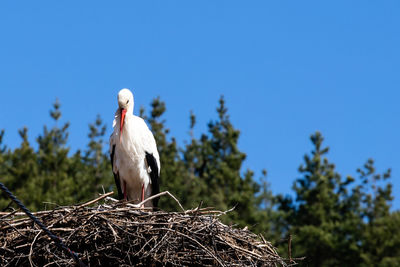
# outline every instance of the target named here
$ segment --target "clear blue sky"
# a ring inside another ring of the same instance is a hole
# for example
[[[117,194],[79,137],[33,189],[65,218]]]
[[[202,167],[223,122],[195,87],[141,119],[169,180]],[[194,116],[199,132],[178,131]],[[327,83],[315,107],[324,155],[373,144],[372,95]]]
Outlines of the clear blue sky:
[[[206,131],[206,122],[216,117],[215,110],[219,96],[225,95],[233,124],[241,130],[240,148],[247,153],[246,167],[259,172],[265,167],[269,173],[269,179],[274,193],[290,193],[293,180],[298,176],[297,170],[304,154],[310,151],[309,135],[317,130],[321,131],[331,149],[329,157],[340,173],[352,175],[370,157],[374,158],[379,171],[392,167],[396,209],[400,207],[400,140],[400,15],[400,1],[39,1],[0,1],[0,127],[6,130],[5,143],[14,148],[20,144],[18,129],[28,126],[31,142],[41,132],[43,125],[51,123],[48,113],[52,103],[57,97],[62,101],[63,121],[70,121],[70,144],[74,150],[85,147],[87,141],[88,125],[99,113],[107,124],[109,134],[116,105],[116,93],[123,87],[131,88],[135,95],[136,113],[141,105],[148,107],[151,99],[159,95],[167,104],[166,120],[172,134],[182,143],[188,138],[189,111],[193,110],[198,119],[196,134]]]

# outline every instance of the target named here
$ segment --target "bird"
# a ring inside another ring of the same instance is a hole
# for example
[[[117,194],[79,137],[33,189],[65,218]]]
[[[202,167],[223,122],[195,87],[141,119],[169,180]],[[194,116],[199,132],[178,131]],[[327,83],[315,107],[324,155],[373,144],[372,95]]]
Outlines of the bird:
[[[133,114],[134,104],[134,98],[132,93],[129,89],[125,88],[120,90],[117,97],[118,101],[118,107],[115,113],[113,124],[113,132],[110,137],[110,144],[109,151],[112,170],[118,193],[118,199],[132,202],[136,204],[141,202],[149,197],[159,193],[160,159],[156,143],[154,136],[143,119]],[[144,203],[143,207],[158,207],[159,198],[155,198]]]

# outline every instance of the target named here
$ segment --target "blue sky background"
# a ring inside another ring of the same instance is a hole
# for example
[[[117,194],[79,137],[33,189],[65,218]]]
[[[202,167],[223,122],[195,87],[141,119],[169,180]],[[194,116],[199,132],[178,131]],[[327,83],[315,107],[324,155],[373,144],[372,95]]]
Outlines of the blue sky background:
[[[312,148],[309,139],[311,133],[320,130],[331,149],[329,158],[343,175],[356,175],[355,170],[370,157],[374,158],[379,172],[392,167],[395,201],[395,209],[400,207],[399,181],[400,119],[400,1],[107,1],[0,1],[0,129],[6,129],[5,143],[13,149],[21,143],[17,130],[27,125],[31,141],[41,133],[44,124],[52,125],[48,114],[52,103],[58,97],[62,103],[63,121],[70,121],[70,144],[74,150],[85,147],[87,143],[88,125],[99,113],[108,125],[109,135],[116,104],[116,93],[123,87],[131,88],[135,94],[136,114],[142,104],[147,108],[154,97],[159,96],[167,103],[166,120],[172,134],[181,144],[188,139],[189,113],[191,109],[197,116],[196,134],[204,133],[208,121],[216,117],[215,109],[220,95],[225,95],[232,121],[241,130],[240,147],[247,155],[245,166],[259,173],[265,167],[274,193],[289,193],[303,156]]]

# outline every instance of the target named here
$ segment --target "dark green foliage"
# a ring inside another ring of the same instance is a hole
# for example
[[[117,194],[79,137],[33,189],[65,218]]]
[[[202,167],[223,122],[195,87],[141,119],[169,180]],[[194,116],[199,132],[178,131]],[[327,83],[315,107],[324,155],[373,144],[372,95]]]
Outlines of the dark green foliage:
[[[288,227],[288,234],[294,234],[294,251],[296,256],[307,256],[306,266],[396,266],[400,255],[399,242],[391,239],[391,235],[399,236],[400,232],[399,228],[390,227],[396,220],[396,213],[390,214],[390,202],[393,198],[391,194],[391,183],[378,183],[390,178],[390,169],[382,175],[376,174],[372,159],[368,160],[363,169],[357,169],[361,177],[357,180],[351,177],[344,179],[335,170],[335,166],[325,158],[330,148],[322,146],[323,138],[318,131],[310,137],[314,147],[310,155],[303,156],[305,163],[298,168],[302,176],[295,181],[293,188],[296,194],[295,201],[288,197],[279,197],[280,208],[285,214],[285,223]]]
[[[0,156],[0,169],[2,180],[10,190],[14,192],[30,209],[35,210],[46,208],[52,208],[56,205],[65,205],[84,201],[97,196],[104,186],[107,191],[112,187],[112,181],[108,158],[103,150],[105,129],[99,116],[94,124],[90,124],[89,145],[83,156],[79,150],[70,156],[70,150],[67,145],[69,122],[65,123],[59,128],[61,116],[60,105],[57,100],[53,105],[50,115],[54,120],[54,126],[50,128],[44,125],[43,133],[36,139],[39,149],[35,151],[28,142],[28,131],[25,127],[19,131],[22,141],[20,146],[13,151],[2,149]],[[0,200],[2,210],[10,201],[3,196]]]
[[[106,132],[106,126],[99,115],[97,115],[95,122],[89,125],[89,142],[83,157],[83,163],[87,169],[88,172],[82,173],[82,186],[86,186],[92,193],[90,197],[93,198],[97,196],[99,192],[107,191],[112,191],[114,188],[113,178],[110,164],[110,158],[108,154],[108,149],[109,147],[108,140],[103,140]],[[103,153],[106,149],[107,153]]]
[[[400,266],[400,215],[398,211],[392,211],[390,206],[393,199],[390,170],[380,174],[375,169],[373,160],[369,159],[362,168],[357,170],[358,177],[344,177],[336,171],[335,165],[327,159],[329,148],[324,146],[322,136],[318,131],[310,137],[314,149],[304,157],[304,162],[299,169],[300,176],[293,184],[295,198],[271,194],[267,180],[267,171],[263,171],[261,177],[255,177],[253,170],[243,170],[242,165],[247,155],[238,148],[240,131],[232,125],[224,99],[222,96],[218,102],[216,119],[209,122],[206,133],[195,134],[196,117],[192,111],[189,117],[189,139],[181,147],[171,135],[163,116],[166,110],[166,104],[158,98],[154,99],[147,116],[144,108],[140,108],[140,114],[148,123],[156,139],[161,160],[161,191],[168,191],[175,195],[186,209],[210,206],[220,210],[235,209],[222,218],[227,223],[236,224],[240,227],[248,227],[253,231],[261,233],[280,247],[280,253],[285,254],[287,250],[287,237],[293,235],[292,257],[307,256],[303,266]],[[0,131],[0,180],[31,209],[35,210],[86,201],[105,191],[115,190],[108,152],[108,141],[105,137],[107,129],[99,115],[89,127],[87,148],[72,153],[68,144],[69,123],[61,121],[60,103],[56,100],[50,113],[54,123],[50,126],[44,126],[43,131],[36,139],[38,149],[34,149],[28,141],[28,129],[20,129],[21,145],[13,150],[3,144],[4,130]],[[165,210],[179,211],[177,203],[169,197],[161,197],[159,206]],[[0,209],[7,209],[11,201],[2,194],[0,198]]]

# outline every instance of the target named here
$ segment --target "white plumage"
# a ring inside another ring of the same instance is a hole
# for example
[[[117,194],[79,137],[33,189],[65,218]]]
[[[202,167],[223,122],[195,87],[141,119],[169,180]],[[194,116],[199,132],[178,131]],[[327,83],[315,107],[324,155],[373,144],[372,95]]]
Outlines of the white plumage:
[[[120,198],[138,203],[147,198],[159,192],[159,183],[160,161],[155,140],[153,135],[142,118],[133,115],[134,99],[130,90],[126,89],[122,89],[118,94],[118,106],[113,123],[114,130],[110,138],[110,154],[112,167],[116,184]],[[145,207],[150,207],[157,206],[158,199],[145,203]]]

